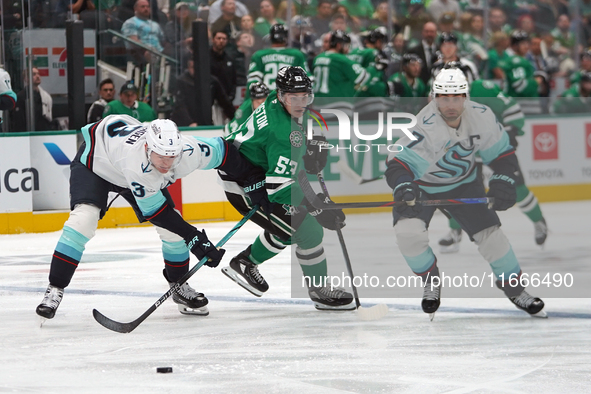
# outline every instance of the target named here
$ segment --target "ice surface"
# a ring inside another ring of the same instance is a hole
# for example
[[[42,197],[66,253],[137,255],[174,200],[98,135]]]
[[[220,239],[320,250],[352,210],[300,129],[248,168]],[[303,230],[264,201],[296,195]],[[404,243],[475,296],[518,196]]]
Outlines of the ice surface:
[[[50,257],[61,233],[0,235],[0,392],[37,393],[180,393],[290,393],[294,392],[355,393],[468,393],[561,393],[588,392],[591,382],[591,306],[588,298],[545,298],[549,319],[532,319],[502,298],[446,298],[444,290],[442,304],[432,323],[420,309],[420,291],[410,292],[408,298],[368,299],[360,288],[362,306],[387,303],[391,311],[379,321],[360,322],[355,312],[317,312],[308,299],[291,299],[290,256],[287,251],[259,268],[271,288],[262,298],[256,298],[225,277],[219,269],[203,268],[188,282],[209,297],[210,317],[182,316],[170,299],[131,334],[114,333],[100,326],[92,317],[93,307],[115,320],[130,321],[137,318],[169,288],[163,278],[159,236],[150,226],[122,229],[100,230],[90,243],[55,318],[40,326],[35,310],[46,288]],[[544,250],[533,244],[533,225],[515,208],[500,215],[523,269],[555,266],[574,273],[575,280],[590,283],[591,255],[590,201],[542,205],[551,232]],[[383,259],[400,272],[409,273],[396,246],[389,214],[349,215],[344,236],[352,244],[369,236],[367,228],[382,228],[393,240],[383,248]],[[460,254],[438,255],[440,264],[449,270],[476,265],[482,270],[489,268],[465,236]],[[248,223],[227,245],[225,264],[257,236],[260,229]],[[330,235],[325,244],[331,268],[344,265],[336,237]],[[431,224],[431,244],[437,254],[436,242],[446,231],[446,220],[438,214]],[[212,240],[219,240],[234,223],[202,223]],[[364,269],[358,248],[351,251],[354,271]],[[156,367],[173,367],[173,374],[156,374]],[[544,297],[545,289],[531,290],[532,294]],[[376,239],[366,239],[368,245]]]

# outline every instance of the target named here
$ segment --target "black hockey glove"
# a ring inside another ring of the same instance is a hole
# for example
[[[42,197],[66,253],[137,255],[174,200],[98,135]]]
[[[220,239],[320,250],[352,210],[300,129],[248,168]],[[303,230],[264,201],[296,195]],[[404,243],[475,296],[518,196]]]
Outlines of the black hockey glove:
[[[421,191],[418,185],[413,182],[408,181],[398,184],[394,189],[394,202],[406,202],[406,204],[400,204],[395,206],[394,208],[397,213],[403,217],[410,218],[416,217],[421,213],[423,206],[419,203],[417,203],[421,196]]]
[[[259,205],[263,213],[270,215],[273,209],[273,204],[269,201],[266,189],[266,176],[263,170],[261,169],[247,178],[244,184],[243,190],[251,202],[252,206]]]
[[[195,229],[196,230],[185,239],[187,246],[194,255],[200,260],[206,256],[210,259],[204,264],[211,267],[217,267],[219,264],[225,252],[225,249],[217,249],[213,243],[207,238],[205,231],[201,232]]]
[[[516,128],[512,126],[506,126],[505,129],[508,135],[510,144],[516,150],[518,143],[516,136],[517,138],[517,132],[518,132],[517,128]]]
[[[309,174],[317,174],[322,171],[325,166],[326,166],[328,154],[328,144],[324,136],[313,136],[313,138],[307,141],[306,146],[306,151],[304,157],[303,156],[305,170]]]
[[[344,213],[341,209],[333,210],[323,210],[314,208],[306,199],[306,206],[310,215],[314,217],[322,227],[331,230],[335,230],[343,228],[345,225],[345,221],[346,217]],[[334,203],[322,193],[318,193],[317,196],[326,203]]]
[[[486,196],[495,198],[492,208],[498,211],[504,211],[512,207],[516,202],[517,195],[516,193],[515,180],[507,175],[494,173],[489,182],[489,190]]]

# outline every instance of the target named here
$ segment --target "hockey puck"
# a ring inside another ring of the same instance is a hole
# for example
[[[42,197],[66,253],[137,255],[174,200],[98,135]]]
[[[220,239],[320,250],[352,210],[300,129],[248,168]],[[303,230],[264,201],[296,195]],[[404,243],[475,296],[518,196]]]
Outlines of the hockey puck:
[[[172,367],[157,367],[156,372],[159,373],[172,373],[173,371]]]

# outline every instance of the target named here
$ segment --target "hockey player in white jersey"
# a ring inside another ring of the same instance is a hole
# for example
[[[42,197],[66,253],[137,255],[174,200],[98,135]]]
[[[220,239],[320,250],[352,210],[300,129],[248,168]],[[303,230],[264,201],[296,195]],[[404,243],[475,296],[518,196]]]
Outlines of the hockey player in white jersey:
[[[98,223],[108,209],[107,200],[109,192],[117,192],[130,203],[140,222],[149,221],[154,224],[162,242],[162,251],[165,265],[164,276],[171,286],[189,270],[189,251],[199,259],[208,256],[207,266],[216,267],[224,254],[224,249],[216,249],[205,233],[186,222],[174,208],[174,204],[166,187],[195,170],[220,169],[242,179],[253,179],[257,177],[252,171],[252,165],[244,159],[235,147],[221,138],[206,138],[181,135],[175,123],[169,120],[161,119],[153,121],[147,126],[127,115],[110,115],[96,123],[90,124],[82,128],[84,141],[71,165],[70,186],[71,214],[66,222],[52,258],[49,276],[49,285],[42,302],[36,309],[37,314],[46,319],[53,318],[62,299],[64,288],[68,286],[80,261],[87,242],[94,236]],[[208,315],[207,298],[186,283],[172,296],[182,314]]]
[[[423,311],[433,316],[440,304],[441,283],[436,257],[429,245],[428,226],[436,208],[420,205],[420,199],[444,199],[485,197],[484,185],[476,177],[475,155],[478,151],[484,163],[492,168],[494,173],[489,182],[490,189],[486,195],[494,198],[493,210],[488,209],[485,204],[470,204],[447,207],[447,211],[478,246],[479,252],[489,263],[497,279],[496,283],[514,305],[532,315],[545,317],[544,304],[541,299],[529,295],[517,280],[521,275],[521,268],[508,240],[500,228],[501,224],[495,210],[506,210],[515,204],[516,198],[514,174],[516,166],[516,159],[507,134],[488,106],[470,101],[467,79],[458,68],[443,69],[434,80],[431,93],[433,100],[417,114],[418,123],[411,131],[417,140],[411,140],[407,135],[396,142],[405,148],[388,158],[386,174],[387,182],[394,192],[394,200],[407,203],[394,209],[394,226],[398,245],[407,263],[416,275],[421,276],[425,284],[422,305]]]
[[[11,86],[11,79],[9,74],[0,66],[0,111],[11,110],[15,108],[17,97]],[[0,123],[2,123],[2,118],[0,115]]]

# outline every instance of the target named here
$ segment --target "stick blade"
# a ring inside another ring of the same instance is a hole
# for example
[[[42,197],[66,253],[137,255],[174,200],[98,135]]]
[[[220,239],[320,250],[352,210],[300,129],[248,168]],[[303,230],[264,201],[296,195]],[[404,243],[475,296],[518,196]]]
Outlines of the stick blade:
[[[112,331],[122,333],[128,333],[134,330],[138,325],[133,322],[129,323],[123,323],[117,322],[107,317],[94,308],[93,311],[93,315],[96,321],[104,327]]]
[[[388,312],[388,306],[384,304],[378,304],[371,307],[367,308],[360,306],[357,310],[357,315],[360,320],[365,321],[372,321],[379,320],[386,316]]]

